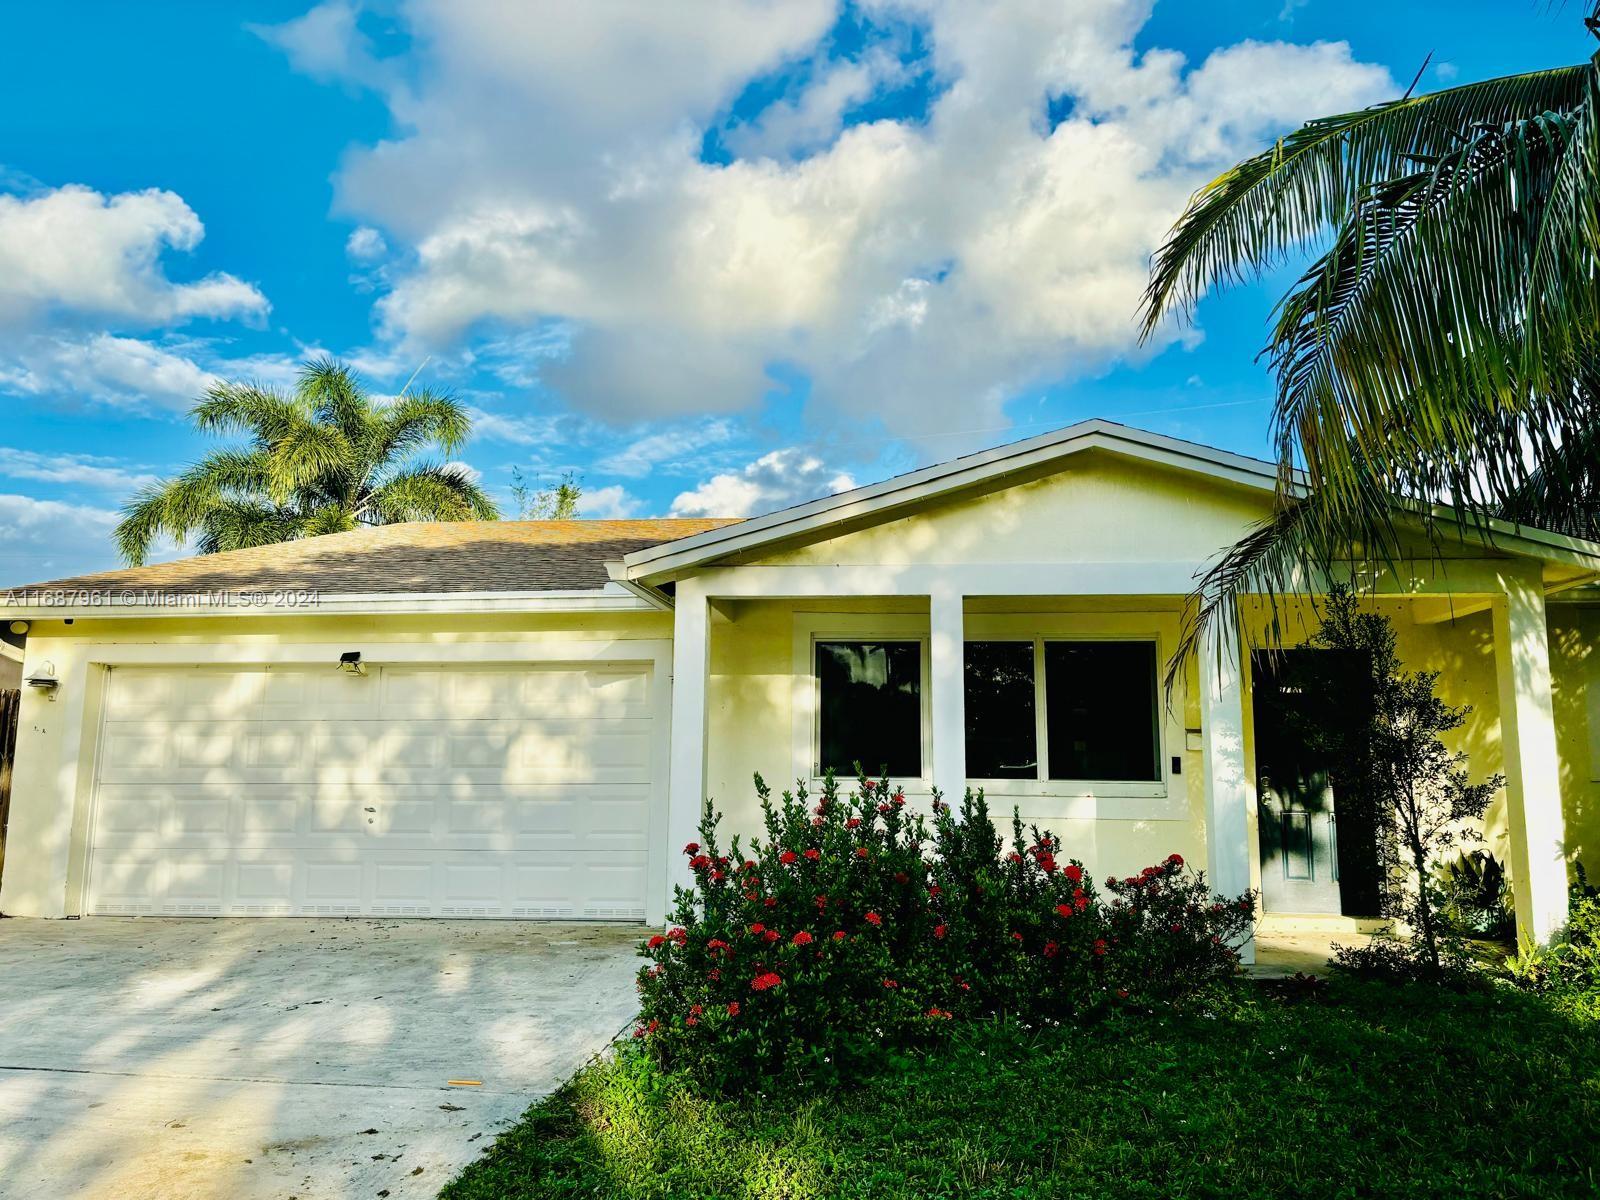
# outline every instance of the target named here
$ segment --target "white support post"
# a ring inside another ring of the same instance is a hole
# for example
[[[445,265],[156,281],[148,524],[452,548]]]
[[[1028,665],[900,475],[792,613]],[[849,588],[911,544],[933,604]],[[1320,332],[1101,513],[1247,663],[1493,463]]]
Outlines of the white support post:
[[[932,764],[933,785],[943,793],[947,803],[958,804],[966,788],[966,759],[964,703],[964,597],[957,589],[937,590],[930,595],[930,657]]]
[[[1548,638],[1542,581],[1533,576],[1506,576],[1504,597],[1493,605],[1493,636],[1499,699],[1513,888],[1519,940],[1543,945],[1567,922],[1568,885],[1560,775],[1553,713]]]
[[[1249,808],[1254,793],[1247,776],[1244,742],[1242,670],[1242,648],[1234,626],[1222,630],[1209,626],[1198,650],[1206,816],[1207,876],[1212,891],[1223,896],[1238,896],[1250,888]],[[1253,935],[1238,947],[1243,961],[1251,964],[1255,958]]]
[[[674,599],[673,676],[671,715],[671,744],[666,841],[667,866],[666,884],[647,913],[647,922],[660,925],[665,919],[673,885],[688,886],[693,878],[681,849],[689,842],[698,840],[698,826],[704,799],[709,662],[709,603],[701,584],[692,578],[678,582]]]

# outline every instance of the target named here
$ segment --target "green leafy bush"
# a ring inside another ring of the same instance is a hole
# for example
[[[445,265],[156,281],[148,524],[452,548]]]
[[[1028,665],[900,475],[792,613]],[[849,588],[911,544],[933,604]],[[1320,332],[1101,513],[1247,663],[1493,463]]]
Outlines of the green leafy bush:
[[[1080,862],[1061,859],[1058,840],[1013,818],[1011,848],[1004,852],[981,793],[967,793],[957,810],[935,797],[933,820],[908,812],[903,793],[865,777],[845,796],[830,777],[814,804],[803,788],[775,797],[757,776],[765,837],[720,844],[719,815],[708,803],[697,840],[685,847],[695,886],[678,890],[673,924],[642,947],[648,963],[640,972],[641,1015],[634,1034],[653,1056],[713,1091],[848,1076],[899,1051],[941,1040],[964,1021],[1003,1016],[1031,1023],[1082,1019],[1113,1006],[1179,1003],[1237,973],[1237,944],[1253,920],[1253,896],[1218,901],[1176,855],[1132,878],[1108,883],[1116,899],[1104,903]]]
[[[1590,885],[1581,865],[1569,894],[1569,918],[1561,934],[1546,948],[1526,948],[1508,962],[1508,972],[1513,982],[1524,989],[1548,996],[1560,1007],[1592,1019],[1600,1019],[1600,891]]]

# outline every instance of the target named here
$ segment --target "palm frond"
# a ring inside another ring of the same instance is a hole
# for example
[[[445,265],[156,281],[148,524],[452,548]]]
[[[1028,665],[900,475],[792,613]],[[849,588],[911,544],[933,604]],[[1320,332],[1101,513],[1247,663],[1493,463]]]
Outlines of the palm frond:
[[[367,510],[360,515],[363,520],[379,524],[421,520],[456,521],[493,520],[498,518],[498,510],[470,473],[458,464],[425,464],[410,467],[393,474],[372,491]]]
[[[1200,297],[1214,286],[1254,278],[1282,263],[1286,256],[1344,221],[1368,188],[1411,169],[1416,158],[1447,154],[1466,130],[1485,124],[1500,125],[1546,111],[1567,112],[1582,105],[1592,67],[1582,64],[1483,81],[1309,122],[1262,153],[1230,169],[1195,194],[1153,261],[1151,278],[1142,302],[1142,336],[1147,339],[1174,311],[1187,317]]]

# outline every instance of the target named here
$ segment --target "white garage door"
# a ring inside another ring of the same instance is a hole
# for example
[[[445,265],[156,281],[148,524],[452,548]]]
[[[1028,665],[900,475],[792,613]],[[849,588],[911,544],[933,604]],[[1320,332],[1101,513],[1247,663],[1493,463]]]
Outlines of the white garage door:
[[[103,914],[342,915],[604,919],[643,919],[652,753],[650,670],[637,665],[518,666],[488,667],[374,666],[361,678],[331,668],[116,668],[110,672],[100,744],[89,870],[89,911]]]

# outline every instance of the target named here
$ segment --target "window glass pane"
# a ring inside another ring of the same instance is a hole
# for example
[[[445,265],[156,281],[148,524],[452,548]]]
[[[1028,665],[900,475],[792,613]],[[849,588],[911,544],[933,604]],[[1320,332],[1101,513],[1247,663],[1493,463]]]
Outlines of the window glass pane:
[[[1037,778],[1037,743],[1035,717],[1034,644],[1029,642],[965,642],[965,704],[967,776],[972,779]]]
[[[1046,711],[1050,777],[1054,779],[1153,781],[1161,779],[1158,760],[1155,645],[1151,641],[1046,642]]]
[[[921,644],[916,642],[828,642],[816,643],[816,669],[819,685],[820,730],[819,767],[848,778],[854,775],[857,761],[871,776],[884,772],[893,777],[921,777]]]

